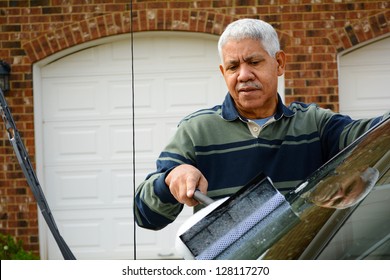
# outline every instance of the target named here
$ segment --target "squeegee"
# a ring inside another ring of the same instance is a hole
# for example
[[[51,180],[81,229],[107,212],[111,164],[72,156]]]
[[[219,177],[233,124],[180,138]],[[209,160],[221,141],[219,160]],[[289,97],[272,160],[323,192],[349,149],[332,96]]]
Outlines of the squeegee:
[[[193,197],[207,206],[195,214],[180,228],[176,242],[176,249],[187,259],[209,260],[216,259],[256,259],[265,251],[261,248],[266,248],[281,236],[299,221],[298,215],[293,211],[283,195],[274,187],[271,179],[261,173],[229,198],[214,202],[197,190]]]

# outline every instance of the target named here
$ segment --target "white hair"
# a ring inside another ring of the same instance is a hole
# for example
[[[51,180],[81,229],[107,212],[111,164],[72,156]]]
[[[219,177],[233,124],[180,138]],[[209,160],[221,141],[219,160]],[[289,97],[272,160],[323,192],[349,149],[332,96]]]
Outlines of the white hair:
[[[275,57],[276,53],[280,50],[280,45],[279,41],[278,36],[274,28],[268,23],[261,20],[255,19],[240,19],[233,22],[228,25],[220,37],[218,43],[218,49],[219,55],[222,62],[222,49],[225,44],[231,40],[236,40],[236,41],[244,39],[254,39],[259,41],[270,56]]]

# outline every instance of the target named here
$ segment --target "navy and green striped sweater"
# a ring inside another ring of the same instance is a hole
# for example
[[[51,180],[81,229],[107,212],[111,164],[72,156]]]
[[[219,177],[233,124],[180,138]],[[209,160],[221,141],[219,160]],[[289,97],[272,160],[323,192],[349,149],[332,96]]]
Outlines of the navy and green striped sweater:
[[[138,188],[136,194],[135,217],[139,226],[156,230],[163,228],[175,219],[184,206],[177,202],[170,192],[168,187],[165,183],[165,177],[175,166],[182,164],[191,164],[200,170],[209,182],[208,195],[215,199],[228,196],[234,193],[260,172],[264,173],[271,178],[275,185],[282,193],[294,188],[314,171],[363,133],[382,119],[380,118],[354,121],[350,118],[319,107],[313,104],[293,103],[287,108],[279,98],[276,115],[262,127],[240,116],[235,108],[232,98],[227,94],[224,103],[213,108],[198,111],[188,116],[182,120],[174,137],[162,152],[157,161],[157,168],[156,172],[149,174],[145,180]]]

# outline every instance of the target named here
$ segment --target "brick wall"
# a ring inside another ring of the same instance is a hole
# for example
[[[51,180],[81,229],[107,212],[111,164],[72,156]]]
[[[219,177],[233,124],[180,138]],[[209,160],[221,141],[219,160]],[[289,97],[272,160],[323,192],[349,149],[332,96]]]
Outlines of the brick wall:
[[[133,0],[133,32],[155,30],[184,31],[220,34],[226,25],[235,19],[243,17],[259,18],[270,22],[277,30],[280,36],[282,47],[287,52],[288,67],[285,75],[287,103],[296,100],[307,102],[315,102],[324,107],[338,111],[337,53],[390,32],[390,5],[388,1],[330,0],[217,0],[179,1]],[[32,65],[46,57],[72,46],[103,37],[131,32],[130,0],[0,0],[0,58],[12,65],[11,90],[6,96],[31,158],[34,163],[34,141]],[[3,123],[0,121],[0,232],[12,234],[23,241],[27,250],[39,251],[37,207],[9,144]]]

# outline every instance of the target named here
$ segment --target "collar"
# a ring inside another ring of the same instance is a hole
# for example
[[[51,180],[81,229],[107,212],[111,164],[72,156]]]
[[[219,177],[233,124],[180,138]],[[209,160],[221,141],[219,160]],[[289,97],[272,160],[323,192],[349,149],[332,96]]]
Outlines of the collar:
[[[228,121],[233,121],[237,119],[240,119],[245,122],[248,122],[248,119],[240,115],[239,114],[236,109],[233,99],[229,93],[227,93],[227,94],[224,101],[222,105],[222,118]],[[279,94],[278,95],[278,102],[276,111],[275,116],[275,120],[278,120],[284,116],[288,117],[292,117],[295,113],[283,104],[283,102]]]

